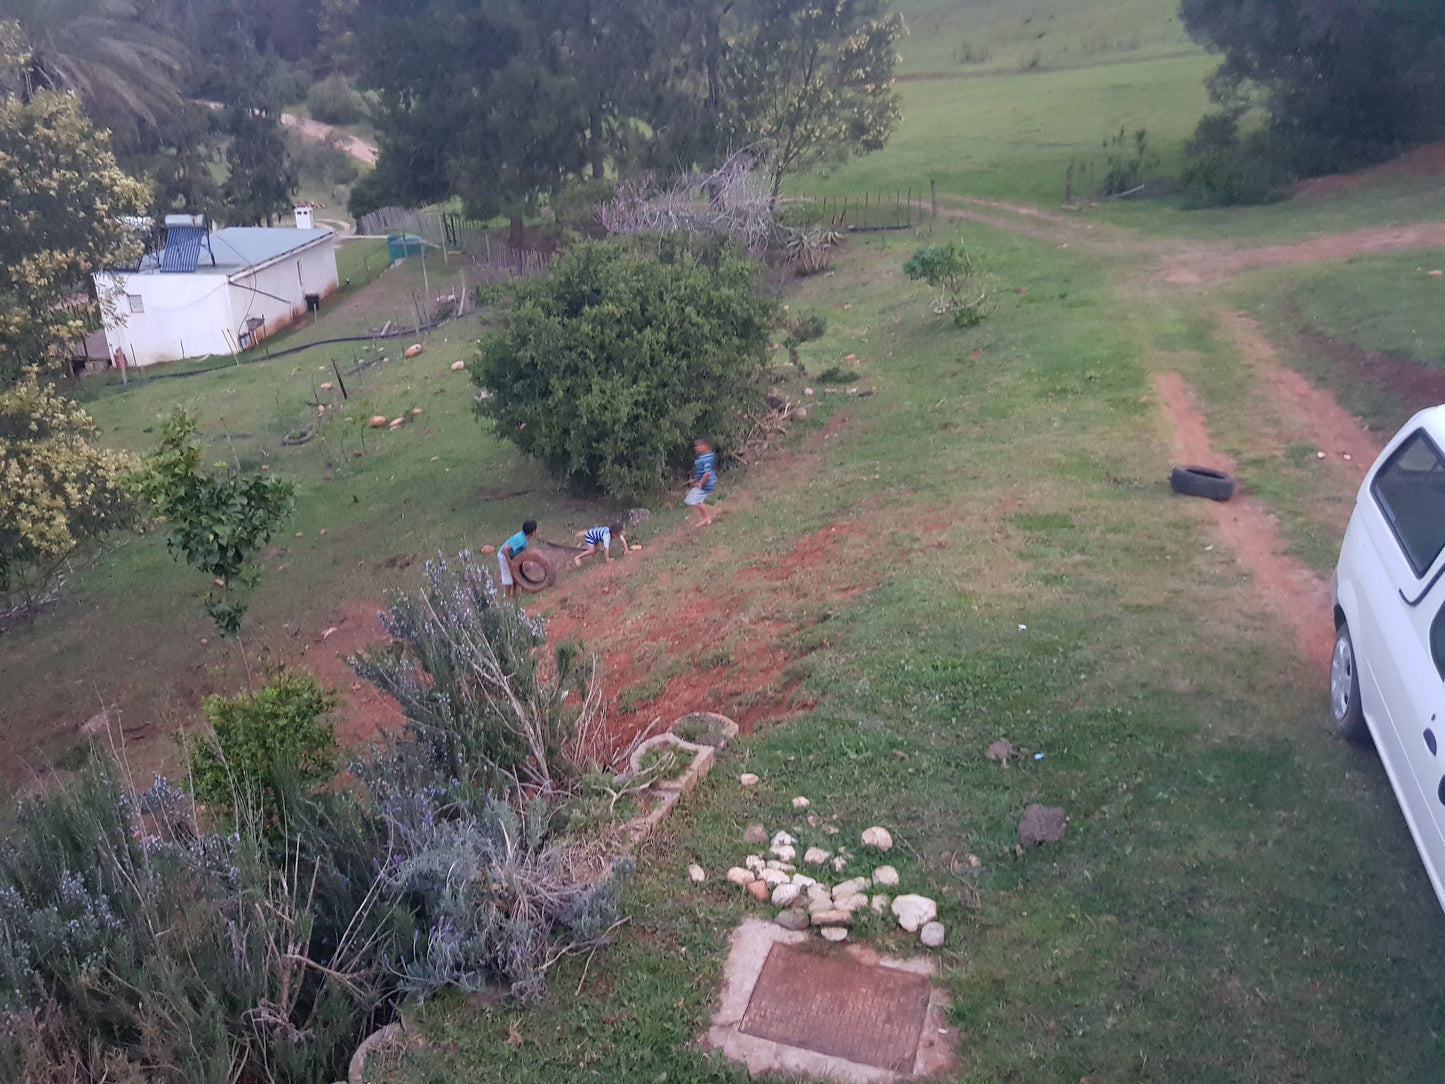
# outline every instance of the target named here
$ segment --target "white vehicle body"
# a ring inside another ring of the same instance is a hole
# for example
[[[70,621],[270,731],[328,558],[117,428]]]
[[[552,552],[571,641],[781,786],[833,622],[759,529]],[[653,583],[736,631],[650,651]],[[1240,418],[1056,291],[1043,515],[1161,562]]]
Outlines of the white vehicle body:
[[[1336,732],[1359,741],[1368,727],[1442,908],[1445,904],[1445,405],[1417,413],[1394,437],[1365,477],[1344,539],[1333,585],[1336,642],[1331,671],[1331,706]]]

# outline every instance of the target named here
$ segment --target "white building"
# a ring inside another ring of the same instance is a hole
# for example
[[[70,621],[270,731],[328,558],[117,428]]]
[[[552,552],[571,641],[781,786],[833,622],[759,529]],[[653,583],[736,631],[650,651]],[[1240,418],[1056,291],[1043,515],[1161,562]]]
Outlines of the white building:
[[[142,260],[137,269],[99,272],[94,275],[109,355],[122,350],[127,366],[140,366],[210,355],[225,355],[248,349],[318,306],[339,286],[333,231],[326,228],[229,227],[211,232],[199,216],[168,216],[166,247]]]

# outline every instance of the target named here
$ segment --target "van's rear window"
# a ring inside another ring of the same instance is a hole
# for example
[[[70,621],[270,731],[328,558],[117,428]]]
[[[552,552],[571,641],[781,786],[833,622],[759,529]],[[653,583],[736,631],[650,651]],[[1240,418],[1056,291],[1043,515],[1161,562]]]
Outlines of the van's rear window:
[[[1423,431],[1415,431],[1391,456],[1378,472],[1372,485],[1372,493],[1417,576],[1425,575],[1445,546],[1445,458]]]

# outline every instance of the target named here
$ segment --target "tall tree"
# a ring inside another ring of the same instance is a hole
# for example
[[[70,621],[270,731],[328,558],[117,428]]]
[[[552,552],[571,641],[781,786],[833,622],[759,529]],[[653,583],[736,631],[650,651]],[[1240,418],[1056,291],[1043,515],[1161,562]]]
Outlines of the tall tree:
[[[728,44],[723,111],[727,121],[724,129],[735,143],[753,143],[761,153],[776,197],[785,176],[828,161],[881,149],[901,118],[893,85],[897,43],[905,31],[901,15],[889,13],[883,0],[753,0],[732,8],[732,32]]]
[[[123,263],[140,253],[136,237],[121,219],[145,213],[149,200],[148,188],[122,173],[103,134],[94,130],[73,94],[44,90],[27,95],[0,92],[0,207],[5,208],[6,224],[0,231],[0,387],[13,383],[27,366],[53,367],[63,360],[65,348],[96,327],[96,310],[91,298],[90,275],[96,269]],[[20,86],[28,58],[21,52],[0,65],[9,75],[0,85]]]
[[[1402,0],[1362,3],[1357,0],[1182,0],[1181,16],[1192,37],[1224,53],[1224,61],[1211,79],[1211,94],[1229,110],[1255,99],[1267,108],[1277,140],[1295,167],[1306,173],[1334,169],[1382,156],[1405,143],[1445,132],[1445,6],[1435,0]]]

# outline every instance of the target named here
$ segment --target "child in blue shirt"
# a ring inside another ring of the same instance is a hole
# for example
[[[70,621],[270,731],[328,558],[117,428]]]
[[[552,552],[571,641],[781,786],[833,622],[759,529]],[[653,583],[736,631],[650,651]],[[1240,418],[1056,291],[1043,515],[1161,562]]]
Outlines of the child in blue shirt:
[[[503,597],[516,598],[518,591],[515,581],[514,570],[514,563],[517,558],[528,546],[537,530],[536,520],[526,520],[522,526],[522,530],[510,537],[498,550],[498,559]]]
[[[587,549],[574,558],[574,565],[579,567],[584,559],[593,555],[600,549],[604,552],[605,560],[611,562],[610,545],[614,538],[621,541],[624,555],[629,551],[622,524],[607,525],[590,528],[583,536]]]
[[[717,458],[710,440],[703,438],[695,440],[695,450],[696,456],[692,474],[692,484],[683,501],[698,514],[697,525],[710,525],[711,516],[705,504],[706,500],[716,490],[717,480]]]

